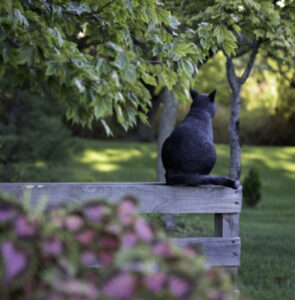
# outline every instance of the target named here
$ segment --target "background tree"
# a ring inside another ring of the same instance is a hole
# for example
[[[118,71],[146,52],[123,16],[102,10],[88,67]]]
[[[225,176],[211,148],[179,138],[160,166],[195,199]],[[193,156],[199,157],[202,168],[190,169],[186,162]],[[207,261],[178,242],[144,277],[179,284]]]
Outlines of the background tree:
[[[295,18],[293,13],[295,6],[294,1],[255,1],[251,0],[245,1],[241,0],[239,1],[215,1],[214,5],[206,8],[206,10],[198,14],[196,18],[200,22],[206,22],[206,27],[211,27],[213,36],[216,36],[217,40],[223,41],[222,49],[226,57],[226,72],[228,81],[232,90],[231,101],[231,112],[229,130],[229,140],[231,148],[229,176],[236,179],[240,179],[241,167],[241,148],[239,136],[240,108],[241,100],[240,96],[242,87],[250,75],[252,69],[259,49],[266,55],[270,53],[275,53],[280,49],[286,49],[289,55],[295,55],[295,41],[294,37],[295,29]],[[245,63],[245,67],[240,66],[236,67],[233,60],[244,55],[248,55]],[[235,48],[235,53],[228,54],[229,50]],[[242,75],[237,75],[237,69],[240,69]],[[227,37],[227,43],[223,40]]]
[[[150,87],[155,86],[159,90],[164,86],[173,91],[177,99],[184,100],[189,98],[188,91],[199,62],[205,59],[209,49],[213,48],[217,40],[206,33],[210,28],[204,27],[197,30],[187,27],[188,23],[181,24],[161,2],[132,0],[114,0],[94,2],[89,0],[77,1],[32,1],[28,0],[2,1],[0,5],[0,45],[2,50],[0,57],[0,79],[6,77],[8,73],[13,73],[10,84],[15,90],[29,89],[32,93],[39,94],[44,91],[43,87],[45,82],[49,89],[54,90],[60,100],[66,104],[66,117],[74,122],[90,126],[94,120],[99,120],[109,135],[111,131],[104,117],[115,115],[118,121],[125,130],[135,125],[138,117],[142,122],[147,123],[147,114],[152,104]],[[206,44],[201,42],[206,35]]]
[[[128,0],[108,1],[44,1],[16,0],[0,2],[0,63],[1,99],[0,107],[1,117],[1,167],[4,180],[17,180],[13,175],[21,172],[7,172],[7,168],[23,160],[24,156],[36,161],[47,156],[32,153],[41,153],[46,139],[51,140],[47,148],[48,154],[54,145],[57,150],[59,136],[55,136],[55,143],[47,135],[39,140],[32,137],[43,125],[47,130],[50,124],[44,125],[46,106],[52,105],[51,98],[43,95],[51,91],[65,104],[67,118],[77,123],[90,126],[93,120],[99,120],[109,135],[111,131],[104,117],[115,114],[118,121],[125,130],[135,125],[138,118],[147,123],[146,115],[151,105],[151,96],[147,86],[167,85],[177,93],[179,97],[186,98],[189,82],[195,70],[195,66],[206,52],[187,39],[185,33],[177,35],[175,31],[179,23],[160,2]],[[51,133],[58,132],[51,128]],[[24,137],[27,143],[24,148]],[[37,119],[34,114],[39,114]]]
[[[12,181],[46,181],[51,180],[55,182],[56,178],[51,178],[46,175],[44,179],[41,174],[44,161],[51,165],[60,162],[64,162],[68,156],[69,150],[74,144],[74,140],[70,137],[71,133],[62,122],[62,117],[65,111],[64,107],[50,91],[46,90],[46,95],[34,95],[28,90],[13,89],[10,85],[10,76],[0,83],[0,113],[1,117],[0,122],[0,180],[5,182]],[[31,165],[35,162],[37,164]]]
[[[93,119],[99,119],[109,133],[111,133],[103,117],[115,113],[119,122],[126,130],[136,123],[136,116],[146,123],[146,113],[150,105],[151,96],[145,84],[154,85],[163,84],[174,90],[178,98],[186,98],[188,94],[189,84],[196,65],[204,55],[204,51],[188,39],[186,33],[176,34],[179,23],[164,6],[162,3],[149,0],[143,2],[134,0],[103,1],[95,2],[86,0],[78,2],[68,1],[15,1],[2,1],[0,5],[1,65],[1,77],[5,76],[6,72],[13,70],[15,74],[12,85],[21,87],[26,84],[35,92],[41,92],[41,83],[45,82],[58,93],[60,99],[67,103],[67,117],[78,123],[90,125]],[[82,43],[91,44],[91,48],[85,53],[79,50]]]

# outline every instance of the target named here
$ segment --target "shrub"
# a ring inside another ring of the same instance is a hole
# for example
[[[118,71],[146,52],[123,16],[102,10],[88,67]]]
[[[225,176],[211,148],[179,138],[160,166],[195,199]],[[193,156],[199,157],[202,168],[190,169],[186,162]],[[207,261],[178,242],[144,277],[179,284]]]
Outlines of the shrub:
[[[196,254],[194,250],[190,247],[181,250],[163,237],[162,233],[157,232],[142,218],[136,212],[136,206],[134,200],[128,197],[124,198],[119,205],[114,205],[103,202],[90,202],[82,206],[69,209],[58,207],[50,210],[45,214],[36,209],[26,212],[24,208],[12,201],[0,197],[0,293],[1,299],[76,300],[113,299],[117,300],[132,299],[235,299],[232,293],[232,288],[229,278],[219,270],[206,268],[202,257]]]
[[[62,120],[64,113],[64,108],[62,103],[48,91],[48,94],[44,95],[35,94],[25,89],[21,91],[11,89],[11,82],[0,80],[0,87],[0,181],[14,182],[19,181],[36,181],[40,180],[40,175],[44,173],[42,162],[53,164],[62,162],[68,158],[68,150],[73,144],[71,137],[71,132],[67,129]],[[33,163],[37,165],[32,167]],[[30,169],[26,166],[30,165]],[[49,179],[54,180],[54,178]]]
[[[261,199],[261,183],[258,171],[254,168],[250,168],[249,172],[248,173],[243,182],[243,200],[246,205],[252,207],[256,206]]]

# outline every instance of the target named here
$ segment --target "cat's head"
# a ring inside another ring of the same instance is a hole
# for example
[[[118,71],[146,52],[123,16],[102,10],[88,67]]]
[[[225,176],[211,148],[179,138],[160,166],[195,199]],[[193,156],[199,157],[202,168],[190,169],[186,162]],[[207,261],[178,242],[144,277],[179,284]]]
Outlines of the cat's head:
[[[217,91],[216,89],[209,94],[202,94],[198,93],[195,89],[190,89],[190,93],[193,101],[191,106],[192,108],[196,108],[204,111],[204,110],[210,113],[212,117],[213,118],[217,110],[216,104],[215,101],[215,95]]]

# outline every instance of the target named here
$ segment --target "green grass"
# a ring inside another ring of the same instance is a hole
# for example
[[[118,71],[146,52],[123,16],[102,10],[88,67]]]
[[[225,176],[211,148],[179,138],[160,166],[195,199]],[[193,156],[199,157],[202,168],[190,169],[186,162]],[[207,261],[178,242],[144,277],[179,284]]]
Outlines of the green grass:
[[[251,166],[255,166],[259,171],[262,181],[262,202],[257,208],[251,208],[243,207],[240,223],[240,234],[242,241],[242,251],[241,266],[239,270],[239,287],[242,293],[253,299],[266,300],[276,299],[289,300],[294,299],[295,285],[295,147],[244,147],[242,158],[244,175]],[[39,163],[36,171],[30,180],[35,181],[64,181],[156,181],[156,144],[128,143],[121,142],[78,140],[81,146],[79,151],[71,154],[70,159],[64,164],[53,166],[47,166],[43,163]],[[189,234],[195,230],[201,235],[212,229],[209,225],[209,216],[203,220],[197,216],[188,221],[188,229],[180,228],[177,234]],[[228,152],[228,147],[224,145],[217,145],[218,160],[213,173],[226,176],[229,163]]]

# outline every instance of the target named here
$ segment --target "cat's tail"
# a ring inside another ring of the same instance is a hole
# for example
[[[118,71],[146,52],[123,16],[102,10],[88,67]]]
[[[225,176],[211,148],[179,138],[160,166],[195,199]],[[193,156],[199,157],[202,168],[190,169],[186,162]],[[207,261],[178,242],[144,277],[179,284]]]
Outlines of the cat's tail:
[[[179,172],[169,171],[167,171],[165,177],[166,175],[166,183],[169,185],[187,185],[191,186],[206,185],[219,185],[237,189],[240,185],[238,180],[234,180],[226,177],[214,176],[210,175],[192,174],[187,174]]]

